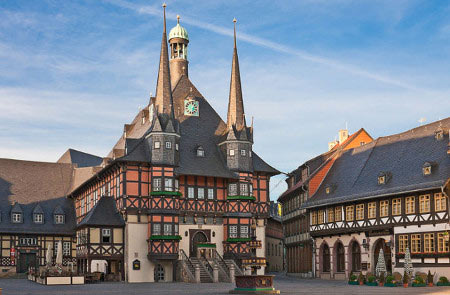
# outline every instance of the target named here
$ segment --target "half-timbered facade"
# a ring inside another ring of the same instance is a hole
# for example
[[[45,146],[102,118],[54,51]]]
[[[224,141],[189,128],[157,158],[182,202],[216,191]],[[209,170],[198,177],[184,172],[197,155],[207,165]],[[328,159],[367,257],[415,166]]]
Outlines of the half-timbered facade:
[[[448,192],[450,172],[449,136],[450,118],[439,121],[398,134],[379,138],[372,143],[343,152],[330,169],[316,193],[302,206],[309,211],[310,232],[315,244],[315,254],[316,276],[324,278],[347,278],[350,272],[374,272],[380,249],[384,250],[387,271],[403,273],[403,265],[406,248],[410,249],[414,270],[419,271],[437,273],[436,277],[449,274],[450,256],[448,240],[449,220]]]
[[[309,230],[309,217],[306,210],[301,207],[308,200],[309,196],[314,194],[317,190],[323,179],[333,164],[336,158],[342,151],[369,143],[374,139],[362,128],[350,136],[347,129],[339,130],[339,140],[335,141],[329,143],[329,151],[322,154],[307,161],[291,172],[286,180],[289,188],[280,196],[278,200],[282,205],[282,220],[284,236],[284,241],[286,248],[286,254],[287,270],[288,274],[304,277],[313,277],[313,245]]]

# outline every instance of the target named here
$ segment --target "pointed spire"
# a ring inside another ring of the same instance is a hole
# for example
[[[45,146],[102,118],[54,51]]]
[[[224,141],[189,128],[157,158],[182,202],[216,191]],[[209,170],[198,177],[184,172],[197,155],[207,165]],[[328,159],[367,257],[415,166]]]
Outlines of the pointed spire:
[[[165,114],[170,116],[168,117],[174,117],[173,105],[173,101],[171,89],[170,72],[169,67],[168,46],[166,30],[166,16],[165,11],[166,5],[164,2],[163,7],[163,31],[161,47],[160,60],[158,75],[157,85],[156,90],[156,98],[155,103],[159,114]]]
[[[242,93],[240,76],[238,56],[237,50],[236,39],[236,19],[234,19],[234,45],[231,76],[230,87],[229,100],[227,122],[228,129],[230,129],[230,126],[235,126],[236,130],[241,130],[246,126]]]

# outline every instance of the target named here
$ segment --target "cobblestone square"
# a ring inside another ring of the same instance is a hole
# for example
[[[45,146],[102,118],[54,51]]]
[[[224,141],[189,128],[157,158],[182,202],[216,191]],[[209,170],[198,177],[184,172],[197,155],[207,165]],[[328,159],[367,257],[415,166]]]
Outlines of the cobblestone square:
[[[228,294],[228,291],[233,288],[233,285],[228,283],[209,284],[173,283],[138,283],[134,284],[120,283],[104,283],[75,286],[44,286],[22,279],[1,279],[0,286],[3,290],[2,295],[16,295],[20,294],[41,295],[72,295],[91,294],[95,295],[116,294],[130,294],[134,295],[147,294],[162,294],[166,295],[177,294]],[[450,287],[441,287],[403,288],[399,287],[395,288],[381,287],[355,286],[350,286],[345,281],[310,279],[300,279],[281,275],[275,277],[275,287],[281,291],[281,294],[391,294],[450,294]]]

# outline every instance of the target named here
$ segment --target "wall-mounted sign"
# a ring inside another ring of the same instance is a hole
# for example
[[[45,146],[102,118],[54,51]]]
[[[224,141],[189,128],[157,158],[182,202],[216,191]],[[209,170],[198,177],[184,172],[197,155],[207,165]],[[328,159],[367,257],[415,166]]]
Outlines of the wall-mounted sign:
[[[140,261],[137,259],[133,261],[133,270],[140,270]]]

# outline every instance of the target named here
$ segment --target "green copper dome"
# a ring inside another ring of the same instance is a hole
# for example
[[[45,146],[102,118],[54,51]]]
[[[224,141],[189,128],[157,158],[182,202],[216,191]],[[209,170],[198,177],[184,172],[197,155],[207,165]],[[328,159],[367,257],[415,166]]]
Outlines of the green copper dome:
[[[177,16],[178,21],[177,25],[170,30],[169,35],[169,41],[173,38],[182,38],[188,40],[189,40],[188,34],[185,28],[180,25],[179,22],[179,16]]]

